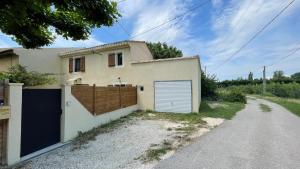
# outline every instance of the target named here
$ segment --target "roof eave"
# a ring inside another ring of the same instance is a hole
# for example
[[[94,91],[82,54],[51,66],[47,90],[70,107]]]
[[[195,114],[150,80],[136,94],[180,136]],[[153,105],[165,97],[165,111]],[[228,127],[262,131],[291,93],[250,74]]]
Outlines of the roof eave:
[[[91,54],[98,52],[102,52],[107,51],[119,49],[128,48],[130,47],[130,41],[124,41],[116,43],[115,43],[104,45],[89,48],[81,49],[64,53],[59,54],[60,57],[67,57],[80,55]]]

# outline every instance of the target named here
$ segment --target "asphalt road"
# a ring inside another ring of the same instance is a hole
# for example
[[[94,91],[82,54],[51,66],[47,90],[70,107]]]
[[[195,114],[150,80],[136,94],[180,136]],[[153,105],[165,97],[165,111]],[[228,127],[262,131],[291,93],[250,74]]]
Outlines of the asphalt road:
[[[264,100],[248,100],[248,103],[245,109],[240,112],[231,120],[225,122],[220,126],[203,136],[199,138],[192,144],[179,150],[178,152],[171,157],[159,163],[156,167],[156,169],[300,169],[300,118],[278,105]],[[272,112],[262,112],[259,107],[259,103],[263,103],[268,105],[272,108]]]

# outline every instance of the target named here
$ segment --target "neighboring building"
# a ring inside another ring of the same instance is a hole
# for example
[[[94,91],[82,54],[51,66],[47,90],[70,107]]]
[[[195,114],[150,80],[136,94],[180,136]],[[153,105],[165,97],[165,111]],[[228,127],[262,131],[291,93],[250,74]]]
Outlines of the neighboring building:
[[[42,73],[51,73],[58,78],[55,84],[46,87],[55,88],[60,88],[61,84],[62,84],[61,79],[62,75],[61,72],[61,60],[58,56],[59,53],[65,52],[78,49],[80,48],[49,48],[35,49],[13,48],[4,48],[0,49],[0,71],[6,71],[11,67],[15,65],[19,64],[26,67],[28,71],[36,71]]]
[[[154,60],[145,42],[135,41],[124,41],[120,42],[72,51],[60,54],[62,61],[62,71],[65,75],[64,82],[74,84],[85,84],[101,86],[120,85],[131,85],[138,86],[138,104],[140,109],[144,110],[148,109],[152,110],[168,112],[198,112],[201,100],[201,83],[200,62],[198,56],[167,59]]]

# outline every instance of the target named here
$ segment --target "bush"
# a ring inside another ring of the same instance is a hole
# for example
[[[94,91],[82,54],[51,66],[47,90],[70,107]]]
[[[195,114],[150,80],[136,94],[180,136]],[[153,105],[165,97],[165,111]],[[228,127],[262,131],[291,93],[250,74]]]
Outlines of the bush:
[[[16,66],[11,67],[8,72],[0,72],[0,80],[7,79],[12,83],[24,83],[24,86],[36,86],[49,84],[53,84],[56,80],[53,76],[53,74],[41,73],[36,72],[32,71],[28,71],[25,69],[27,68],[20,65],[16,65]]]
[[[279,97],[294,98],[299,99],[300,97],[300,84],[293,82],[295,83],[287,83],[289,84],[281,83],[271,83],[267,84],[266,92]],[[221,88],[218,90],[222,91],[226,90],[227,91],[239,91],[245,94],[262,94],[262,90],[263,88],[262,84],[258,85],[248,85],[232,86],[224,88]]]
[[[227,91],[219,92],[218,95],[218,99],[223,101],[232,102],[236,102],[247,103],[246,97],[241,91],[237,90],[231,90],[233,91],[229,91],[225,92]]]
[[[216,94],[217,88],[217,81],[215,76],[214,75],[210,76],[211,75],[206,75],[202,70],[201,73],[201,95],[202,97],[207,99],[208,100],[216,100],[217,96],[217,92]]]

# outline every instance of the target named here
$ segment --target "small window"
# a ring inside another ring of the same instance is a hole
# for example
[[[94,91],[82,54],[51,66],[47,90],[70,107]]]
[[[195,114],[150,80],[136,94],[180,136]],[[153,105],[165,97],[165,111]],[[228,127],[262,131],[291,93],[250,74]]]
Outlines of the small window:
[[[81,71],[80,67],[81,63],[81,58],[76,58],[75,61],[75,67],[74,71],[76,72],[80,72]]]
[[[123,57],[122,53],[118,53],[117,56],[116,62],[117,61],[116,65],[119,66],[123,66]]]
[[[140,91],[144,91],[144,86],[140,86]]]

